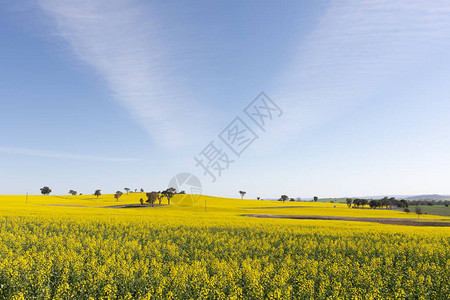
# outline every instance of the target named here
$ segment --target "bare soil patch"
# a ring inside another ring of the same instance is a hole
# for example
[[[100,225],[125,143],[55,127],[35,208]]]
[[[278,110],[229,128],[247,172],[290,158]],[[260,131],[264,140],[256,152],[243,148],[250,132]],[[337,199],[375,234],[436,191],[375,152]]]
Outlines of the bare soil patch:
[[[154,208],[158,207],[167,206],[167,204],[154,204],[153,206],[150,204],[142,204],[144,205],[138,204],[127,204],[125,205],[104,206],[99,208],[113,208],[117,209],[128,208]]]
[[[37,204],[39,205],[48,206],[67,207],[82,207],[101,208],[114,208],[118,209],[125,208],[152,208],[164,206],[167,206],[167,204],[154,204],[153,206],[149,204],[143,204],[145,205],[137,204],[127,204],[123,205],[103,206],[95,206],[75,205],[55,204]]]
[[[316,220],[347,221],[370,222],[385,224],[395,225],[418,226],[446,227],[450,227],[450,221],[441,219],[435,220],[421,220],[409,219],[387,218],[373,218],[351,217],[327,216],[296,215],[283,215],[261,214],[247,214],[249,215],[242,215],[247,217],[264,218],[271,218],[294,219],[305,219]]]
[[[292,208],[308,208],[305,206],[277,206],[275,207],[242,207],[242,209],[275,209]]]
[[[89,206],[81,205],[72,205],[56,204],[39,204],[37,205],[50,206],[66,207],[87,207]]]

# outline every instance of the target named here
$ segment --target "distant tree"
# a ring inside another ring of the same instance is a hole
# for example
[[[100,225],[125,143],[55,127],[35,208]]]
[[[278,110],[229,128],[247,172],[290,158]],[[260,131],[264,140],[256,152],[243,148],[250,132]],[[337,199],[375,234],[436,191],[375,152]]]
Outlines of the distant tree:
[[[137,189],[133,190],[136,192],[137,192]]]
[[[296,200],[294,198],[290,198],[290,201],[293,202]]]
[[[422,213],[423,214],[421,207],[418,205],[415,207],[415,212],[418,216],[418,220],[419,218]]]
[[[83,195],[81,192],[79,195]]]
[[[144,203],[144,202],[142,198],[140,198],[140,204],[143,205]]]
[[[77,195],[77,191],[71,190],[70,189],[68,193],[74,196]]]
[[[352,204],[352,199],[351,198],[347,198],[346,201],[348,207],[350,208]]]
[[[390,204],[389,198],[387,197],[382,197],[384,198],[380,199],[380,205],[381,203],[380,207],[382,207],[389,208]]]
[[[298,197],[297,196],[296,201],[300,202],[302,200],[300,199],[302,198]]]
[[[286,195],[282,195],[280,198],[280,199],[283,203],[290,198]]]
[[[241,194],[241,198],[242,200],[245,195],[247,193],[244,191],[239,191],[240,196]]]
[[[409,206],[408,201],[407,201],[403,199],[399,201],[398,206],[401,208],[408,208]]]
[[[116,191],[115,195],[114,193],[114,198],[116,198],[116,201],[119,201],[119,199],[122,195],[123,193],[120,191]]]
[[[379,206],[379,201],[375,200],[374,200],[373,199],[369,201],[369,207],[375,209]]]
[[[187,193],[183,190],[178,193],[179,194],[185,194]]]
[[[48,186],[44,186],[44,187],[40,189],[41,193],[44,195],[49,195],[52,191]]]
[[[365,205],[368,205],[369,201],[366,199],[361,199],[361,204],[364,208]]]
[[[407,213],[410,213],[410,209],[408,208],[404,208],[403,211]]]
[[[318,201],[318,197],[316,196],[315,195],[313,199],[315,203],[316,202]]]
[[[395,199],[395,197],[390,197],[388,200],[389,205],[388,203],[389,210],[390,208],[391,210],[393,206],[397,206],[398,200]]]
[[[167,198],[169,206],[170,204],[170,200],[174,195],[176,191],[176,189],[172,187],[169,188],[165,190],[160,194],[164,195]]]
[[[157,193],[158,197],[157,195],[158,203],[161,204],[162,200],[163,199],[165,195],[163,195],[159,190]]]
[[[130,190],[130,188],[126,188],[128,187],[124,188],[125,192],[126,190],[127,196]]]
[[[140,192],[143,193],[144,191],[143,187],[142,189],[141,187]]]
[[[257,197],[257,200],[260,200],[260,197]]]
[[[98,196],[96,197],[98,198],[101,194],[101,190],[99,189],[95,191],[94,195]]]
[[[153,191],[149,193],[146,193],[146,195],[148,199],[146,202],[151,204],[152,208],[154,205],[154,204],[156,201],[158,197],[158,193],[157,193]]]

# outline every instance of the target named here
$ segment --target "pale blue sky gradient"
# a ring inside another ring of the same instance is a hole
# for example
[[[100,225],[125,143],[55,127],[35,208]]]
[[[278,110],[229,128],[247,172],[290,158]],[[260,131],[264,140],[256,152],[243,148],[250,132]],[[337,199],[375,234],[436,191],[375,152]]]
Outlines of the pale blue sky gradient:
[[[446,1],[291,1],[282,2],[233,1],[220,4],[208,1],[181,1],[170,4],[160,1],[0,1],[0,128],[0,194],[37,194],[42,186],[49,185],[55,194],[66,194],[70,188],[89,195],[99,188],[106,194],[126,187],[150,190],[165,189],[171,177],[181,172],[192,172],[201,179],[205,194],[238,197],[238,190],[246,190],[248,197],[274,198],[284,194],[294,197],[327,197],[404,194],[450,193],[450,83],[450,3]],[[284,110],[283,116],[269,124],[266,132],[257,132],[260,138],[245,151],[214,184],[195,166],[194,157],[228,125],[262,90]]]

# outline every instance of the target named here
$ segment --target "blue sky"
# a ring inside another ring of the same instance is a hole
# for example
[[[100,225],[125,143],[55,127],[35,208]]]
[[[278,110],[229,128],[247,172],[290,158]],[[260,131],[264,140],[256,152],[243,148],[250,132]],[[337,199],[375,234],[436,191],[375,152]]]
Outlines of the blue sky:
[[[450,58],[450,4],[446,1],[287,1],[281,5],[274,1],[229,1],[225,3],[180,1],[169,4],[162,1],[4,1],[0,2],[0,109],[2,113],[0,137],[0,194],[37,194],[42,186],[49,185],[55,194],[66,194],[70,188],[89,195],[96,189],[112,193],[125,187],[152,190],[164,189],[172,177],[181,172],[191,172],[201,180],[204,194],[239,197],[238,190],[246,190],[248,197],[274,198],[284,194],[294,197],[328,197],[399,194],[450,193],[449,173],[450,161]],[[238,158],[217,137],[238,115],[259,136]],[[212,140],[233,162],[213,183],[193,161]],[[284,112],[268,122],[263,132],[242,111],[263,90]]]

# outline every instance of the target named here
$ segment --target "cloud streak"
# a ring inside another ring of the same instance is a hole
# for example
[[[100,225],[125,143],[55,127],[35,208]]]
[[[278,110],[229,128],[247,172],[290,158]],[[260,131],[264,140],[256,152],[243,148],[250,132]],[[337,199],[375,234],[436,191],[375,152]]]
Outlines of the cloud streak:
[[[165,145],[177,145],[186,141],[184,133],[188,132],[191,114],[193,103],[186,103],[187,95],[183,86],[183,79],[177,75],[176,67],[178,51],[175,46],[166,36],[167,28],[162,27],[163,23],[158,17],[158,12],[144,6],[141,2],[135,1],[127,2],[112,0],[91,1],[87,0],[75,1],[46,0],[38,2],[40,7],[54,22],[57,34],[67,41],[73,51],[78,58],[96,69],[105,80],[112,91],[116,99],[128,109],[133,117],[137,120],[158,143]]]
[[[414,76],[420,76],[418,70],[430,62],[434,63],[437,58],[445,59],[450,45],[450,3],[446,1],[361,1],[350,0],[331,2],[319,20],[317,27],[303,40],[297,51],[298,55],[276,82],[277,90],[273,93],[268,92],[282,107],[287,112],[282,121],[277,122],[274,137],[279,138],[295,136],[302,130],[325,123],[363,101],[376,101],[375,96],[396,82],[400,88],[404,88],[411,71],[416,71]],[[265,139],[266,144],[278,144],[271,140]]]
[[[83,160],[99,161],[116,162],[127,162],[136,161],[136,159],[126,158],[108,157],[88,155],[72,154],[74,153],[56,152],[48,151],[32,149],[16,148],[4,147],[0,147],[0,153],[17,155],[21,155],[46,158],[57,159]]]

